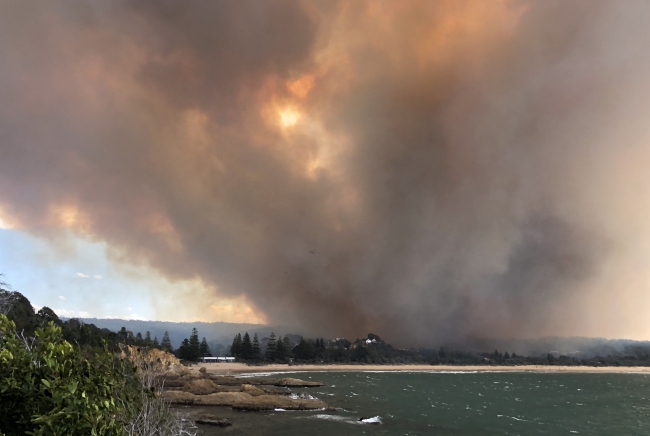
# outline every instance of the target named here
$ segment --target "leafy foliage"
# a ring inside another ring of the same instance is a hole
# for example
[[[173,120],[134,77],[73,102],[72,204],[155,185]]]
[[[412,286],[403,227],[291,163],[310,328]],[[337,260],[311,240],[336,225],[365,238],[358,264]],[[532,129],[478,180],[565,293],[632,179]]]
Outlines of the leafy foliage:
[[[106,343],[99,351],[88,351],[72,345],[63,338],[62,329],[51,322],[45,328],[36,328],[34,341],[24,340],[16,332],[16,325],[4,315],[0,315],[0,427],[7,436],[22,435],[107,435],[122,434],[124,414],[126,405],[132,406],[137,388],[133,365],[117,360],[114,353],[109,352]]]
[[[141,362],[137,368],[128,361],[120,361],[105,339],[134,341],[133,333],[125,330],[115,333],[75,319],[62,322],[51,309],[45,307],[35,314],[28,300],[18,293],[0,290],[1,301],[7,304],[0,316],[0,436],[33,435],[59,435],[191,436],[196,434],[193,424],[171,410],[169,404],[159,395],[163,385],[156,384],[152,366]]]

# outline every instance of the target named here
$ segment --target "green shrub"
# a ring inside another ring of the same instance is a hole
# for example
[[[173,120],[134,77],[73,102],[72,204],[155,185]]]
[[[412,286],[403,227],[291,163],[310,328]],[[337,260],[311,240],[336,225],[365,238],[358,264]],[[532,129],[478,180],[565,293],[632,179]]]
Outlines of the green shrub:
[[[37,436],[52,435],[124,435],[124,423],[138,406],[136,402],[141,401],[141,390],[132,364],[119,361],[108,349],[106,343],[99,349],[83,349],[72,345],[63,339],[61,328],[50,322],[46,327],[36,329],[36,339],[26,339],[16,334],[15,324],[4,315],[0,315],[0,435],[15,436],[28,434]]]

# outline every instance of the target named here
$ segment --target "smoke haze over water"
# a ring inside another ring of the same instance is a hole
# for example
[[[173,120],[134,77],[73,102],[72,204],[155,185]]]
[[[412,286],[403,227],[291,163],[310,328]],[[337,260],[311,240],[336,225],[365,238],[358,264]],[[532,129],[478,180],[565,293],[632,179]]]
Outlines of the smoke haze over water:
[[[358,336],[371,331],[401,344],[429,344],[442,338],[519,337],[568,334],[648,339],[650,235],[650,53],[650,4],[644,2],[578,1],[412,1],[400,2],[198,1],[22,2],[0,4],[0,218],[13,227],[48,237],[64,227],[107,243],[124,263],[146,264],[171,280],[197,279],[219,296],[244,298],[271,323],[300,325],[319,334]]]

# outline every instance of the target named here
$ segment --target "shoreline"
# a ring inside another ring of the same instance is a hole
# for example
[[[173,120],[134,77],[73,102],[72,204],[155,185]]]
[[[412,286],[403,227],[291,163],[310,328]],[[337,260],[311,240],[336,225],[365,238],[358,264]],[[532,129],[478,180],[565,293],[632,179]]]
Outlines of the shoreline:
[[[553,366],[537,365],[515,366],[487,366],[473,365],[469,366],[443,365],[381,365],[319,364],[313,365],[307,364],[303,365],[273,364],[261,366],[251,366],[241,363],[204,363],[197,366],[206,368],[207,372],[219,375],[229,375],[233,376],[252,374],[312,372],[426,372],[437,373],[488,372],[539,373],[650,373],[650,367],[602,367],[580,366]]]

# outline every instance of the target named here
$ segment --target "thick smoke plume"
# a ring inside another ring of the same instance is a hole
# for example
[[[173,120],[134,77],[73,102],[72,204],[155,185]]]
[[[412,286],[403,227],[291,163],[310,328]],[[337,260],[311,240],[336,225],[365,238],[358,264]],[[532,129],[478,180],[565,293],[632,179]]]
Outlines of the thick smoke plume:
[[[6,223],[46,236],[61,226],[94,236],[120,253],[120,262],[149,264],[172,280],[198,278],[223,296],[244,295],[272,323],[301,325],[321,334],[359,336],[370,331],[404,345],[488,337],[518,337],[571,334],[647,338],[650,189],[650,54],[650,4],[644,2],[580,1],[352,1],[348,2],[250,1],[139,1],[40,2],[24,0],[0,4],[0,210]]]

